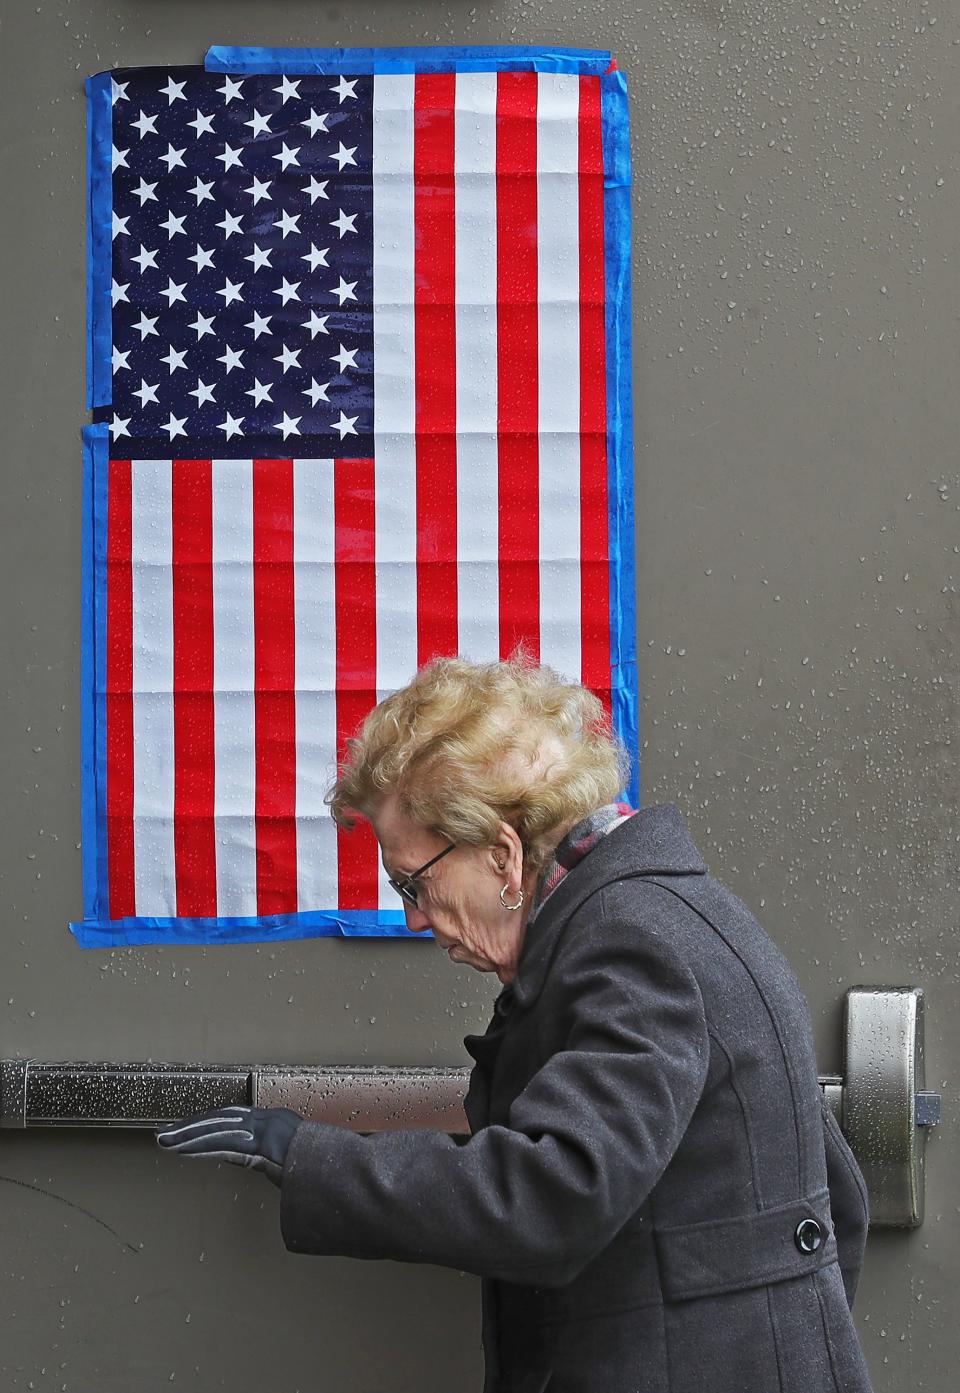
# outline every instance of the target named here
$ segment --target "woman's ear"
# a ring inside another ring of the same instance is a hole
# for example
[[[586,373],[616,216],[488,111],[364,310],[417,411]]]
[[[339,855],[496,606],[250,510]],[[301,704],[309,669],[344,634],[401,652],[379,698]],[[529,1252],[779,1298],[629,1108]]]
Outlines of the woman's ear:
[[[500,873],[505,872],[508,862],[516,855],[522,868],[523,851],[521,842],[515,830],[506,823],[502,823],[500,839],[494,844],[494,859]]]

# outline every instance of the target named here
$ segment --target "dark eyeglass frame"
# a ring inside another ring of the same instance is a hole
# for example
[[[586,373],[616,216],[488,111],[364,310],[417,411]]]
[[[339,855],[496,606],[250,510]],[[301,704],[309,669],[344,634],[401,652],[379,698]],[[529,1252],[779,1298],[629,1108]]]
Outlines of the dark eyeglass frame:
[[[443,850],[415,871],[396,879],[388,877],[388,883],[405,899],[414,906],[418,905],[416,885],[411,883],[426,870],[436,862],[455,848],[457,844],[451,843]]]

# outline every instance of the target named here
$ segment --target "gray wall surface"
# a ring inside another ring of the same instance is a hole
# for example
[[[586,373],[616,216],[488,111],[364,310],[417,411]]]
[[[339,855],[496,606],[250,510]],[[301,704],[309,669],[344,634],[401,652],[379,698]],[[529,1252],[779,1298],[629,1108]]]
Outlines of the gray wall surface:
[[[344,45],[510,42],[610,48],[629,79],[634,169],[634,344],[642,804],[676,802],[712,872],[744,898],[793,963],[812,1007],[821,1072],[839,1072],[841,999],[851,984],[921,984],[927,993],[927,1087],[943,1091],[943,1120],[927,1148],[926,1222],[914,1232],[872,1232],[855,1315],[877,1392],[953,1387],[960,1353],[956,1082],[960,1043],[957,991],[960,489],[957,443],[960,19],[954,6],[887,2],[602,3],[448,0],[446,4],[37,0],[2,13],[4,498],[2,518],[4,915],[0,949],[0,1057],[468,1065],[461,1036],[484,1028],[499,983],[448,961],[430,941],[311,941],[212,948],[152,947],[80,952],[66,926],[81,913],[79,744],[80,430],[84,416],[85,75],[111,66],[200,62],[207,44]],[[149,1134],[0,1132],[0,1392],[32,1388],[154,1393],[173,1388],[374,1393],[480,1388],[479,1282],[468,1274],[404,1264],[293,1257],[279,1240],[276,1191],[259,1177],[162,1157]]]

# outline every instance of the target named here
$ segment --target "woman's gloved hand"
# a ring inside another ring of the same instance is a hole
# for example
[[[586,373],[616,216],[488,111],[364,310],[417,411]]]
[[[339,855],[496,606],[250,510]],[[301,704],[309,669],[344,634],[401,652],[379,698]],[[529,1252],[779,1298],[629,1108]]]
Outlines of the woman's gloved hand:
[[[304,1118],[289,1108],[270,1108],[230,1105],[193,1115],[155,1134],[158,1144],[164,1149],[184,1155],[222,1160],[263,1171],[275,1185],[280,1186],[286,1153],[295,1132]]]

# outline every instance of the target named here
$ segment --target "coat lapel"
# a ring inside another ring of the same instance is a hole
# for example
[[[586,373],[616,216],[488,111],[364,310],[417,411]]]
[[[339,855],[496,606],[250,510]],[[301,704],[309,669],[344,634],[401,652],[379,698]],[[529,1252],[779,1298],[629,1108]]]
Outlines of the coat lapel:
[[[515,980],[512,984],[516,1003],[528,1007],[540,992],[560,930],[569,918],[588,897],[605,884],[645,875],[699,875],[707,873],[707,867],[692,840],[680,810],[674,804],[661,804],[642,809],[605,835],[578,866],[561,881],[528,924]]]
[[[601,886],[612,881],[644,875],[704,875],[708,869],[691,838],[683,816],[674,804],[661,804],[642,809],[605,835],[582,862],[564,877],[527,925],[516,977],[495,999],[493,1016],[483,1035],[465,1035],[464,1046],[476,1062],[463,1105],[472,1133],[485,1125],[489,1114],[490,1086],[496,1059],[513,1007],[528,1007],[540,992],[561,928],[580,905]]]

